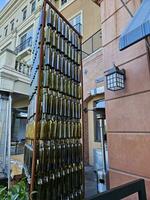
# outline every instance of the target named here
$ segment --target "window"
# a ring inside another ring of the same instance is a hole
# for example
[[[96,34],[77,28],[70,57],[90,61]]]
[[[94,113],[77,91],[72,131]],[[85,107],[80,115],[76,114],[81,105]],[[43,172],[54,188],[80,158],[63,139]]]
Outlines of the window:
[[[35,10],[36,6],[36,1],[32,1],[34,2],[31,2],[31,12],[32,14]]]
[[[23,16],[23,21],[26,19],[27,15],[27,7],[26,7],[22,10]]]
[[[14,29],[14,19],[10,22],[11,26],[11,31],[15,30]]]
[[[8,33],[8,25],[4,28],[4,33],[6,37]]]
[[[68,0],[61,0],[61,6],[62,6],[68,2]]]
[[[25,43],[27,36],[27,34],[23,34],[25,35],[21,36],[20,40],[20,44],[21,44]]]
[[[82,18],[81,13],[75,16],[75,17],[70,20],[70,22],[76,30],[80,33],[82,32]]]
[[[106,126],[105,111],[105,101],[101,100],[97,101],[94,102],[94,107],[99,108],[99,110],[100,111],[94,112],[94,136],[95,142],[101,142],[101,131],[103,132],[105,139],[106,137]],[[101,119],[98,119],[97,117],[98,113],[101,117]]]

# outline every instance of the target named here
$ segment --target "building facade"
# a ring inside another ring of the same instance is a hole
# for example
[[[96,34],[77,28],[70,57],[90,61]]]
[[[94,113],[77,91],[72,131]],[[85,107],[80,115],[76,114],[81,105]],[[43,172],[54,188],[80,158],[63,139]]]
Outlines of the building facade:
[[[125,69],[126,73],[126,77],[125,88],[122,90],[113,92],[105,89],[106,113],[107,124],[108,146],[110,173],[110,186],[111,188],[139,178],[144,178],[145,180],[147,192],[147,198],[150,199],[150,165],[149,161],[150,141],[150,116],[149,106],[150,92],[150,72],[149,74],[150,64],[149,60],[150,56],[145,40],[143,40],[122,51],[119,51],[119,45],[120,35],[131,20],[132,17],[120,0],[112,0],[110,5],[109,0],[101,0],[100,3],[102,31],[102,39],[104,67],[105,71],[112,67],[113,63],[121,69]],[[133,16],[140,6],[142,1],[138,0],[127,0],[125,4]],[[134,195],[132,199],[137,199]]]
[[[10,95],[12,99],[11,112],[12,116],[11,137],[11,149],[13,154],[23,153],[23,145],[25,137],[25,131],[27,119],[27,110],[29,99],[29,90],[30,80],[29,78],[32,59],[31,54],[33,43],[39,19],[41,8],[43,2],[39,0],[28,1],[24,0],[10,0],[4,7],[0,12],[0,113],[0,143],[1,147],[0,154],[0,162],[2,161],[1,158],[6,153],[6,149],[8,145],[5,143],[7,142],[4,125],[7,119],[4,120],[4,114],[7,113],[7,108],[5,100],[6,100],[5,96]]]

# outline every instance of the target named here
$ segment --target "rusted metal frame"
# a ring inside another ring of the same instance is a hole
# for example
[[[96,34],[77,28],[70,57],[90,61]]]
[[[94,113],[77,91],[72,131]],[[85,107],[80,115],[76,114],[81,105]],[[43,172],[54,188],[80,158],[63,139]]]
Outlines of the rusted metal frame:
[[[35,178],[36,168],[37,150],[37,136],[39,131],[38,127],[38,123],[40,119],[40,103],[41,85],[42,71],[44,56],[44,48],[43,50],[44,42],[44,33],[46,18],[46,0],[44,0],[42,11],[42,25],[41,30],[40,47],[40,60],[38,74],[38,79],[37,96],[36,107],[35,124],[35,133],[33,141],[33,149],[32,166],[31,182],[30,189],[31,194],[34,191],[35,187]]]
[[[75,33],[76,31],[76,35],[77,33],[79,37],[82,38],[82,36],[80,34],[72,25],[61,13],[61,12],[58,11],[52,3],[48,0],[45,1],[49,4],[49,5],[61,18],[72,28]]]
[[[84,102],[83,89],[83,69],[82,56],[82,52],[81,55],[81,81],[82,95],[82,100],[81,98],[82,106],[82,152],[83,166],[83,194],[85,198],[85,176],[84,161],[85,163],[84,156],[84,142],[85,144],[84,137],[85,132],[84,117],[83,106]],[[82,44],[82,38],[80,38],[80,43]],[[81,47],[81,53],[82,51],[82,46]]]

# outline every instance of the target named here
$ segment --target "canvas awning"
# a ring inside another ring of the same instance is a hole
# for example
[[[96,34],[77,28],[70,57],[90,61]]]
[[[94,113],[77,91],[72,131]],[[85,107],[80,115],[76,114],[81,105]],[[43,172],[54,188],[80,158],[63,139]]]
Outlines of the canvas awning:
[[[132,19],[124,31],[121,35],[119,43],[119,46],[120,50],[123,50],[128,47],[132,45],[146,37],[150,35],[150,0],[143,0],[143,1],[140,7],[137,11]]]

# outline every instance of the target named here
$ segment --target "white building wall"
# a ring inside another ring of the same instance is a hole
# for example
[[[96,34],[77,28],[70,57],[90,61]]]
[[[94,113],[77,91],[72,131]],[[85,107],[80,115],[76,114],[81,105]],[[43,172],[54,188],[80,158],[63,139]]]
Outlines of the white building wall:
[[[20,44],[20,39],[26,32],[27,34],[26,40],[27,39],[32,36],[32,45],[33,45],[36,34],[37,27],[39,20],[40,13],[42,6],[43,0],[14,0],[10,0],[6,5],[0,12],[0,58],[1,56],[0,63],[0,80],[1,84],[0,87],[0,91],[3,90],[7,89],[7,91],[25,95],[28,95],[29,87],[29,82],[30,84],[29,77],[26,77],[28,76],[22,74],[22,71],[19,71],[15,72],[16,68],[16,61],[17,61],[31,65],[31,54],[32,46],[30,49],[26,49],[16,54],[13,53],[16,49]],[[34,12],[31,12],[31,2],[36,1],[36,6]],[[23,14],[22,10],[26,7],[27,7],[27,13],[26,18],[27,19],[23,20]],[[14,20],[14,29],[15,30],[11,31],[11,21]],[[11,79],[10,81],[10,75],[12,72],[12,68],[13,70],[13,74],[15,74],[12,81]],[[5,36],[5,27],[8,26],[8,29],[7,36]],[[6,50],[8,49],[14,51],[10,52]],[[7,66],[7,70],[5,69]],[[23,81],[21,80],[25,80],[25,82]]]

